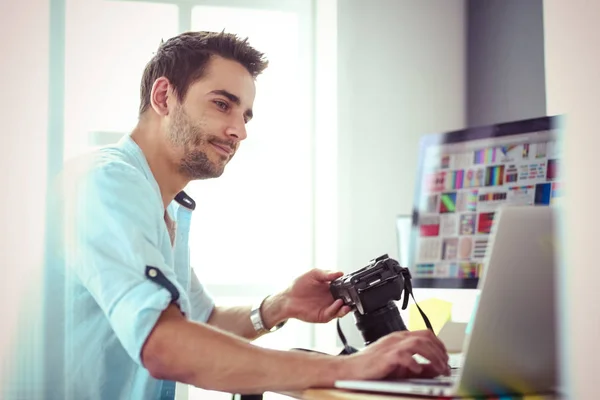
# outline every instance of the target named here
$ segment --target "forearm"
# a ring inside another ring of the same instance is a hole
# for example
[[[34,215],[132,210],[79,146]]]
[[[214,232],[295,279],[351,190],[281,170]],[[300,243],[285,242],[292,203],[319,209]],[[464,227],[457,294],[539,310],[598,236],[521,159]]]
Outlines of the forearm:
[[[331,387],[340,371],[338,357],[300,352],[286,352],[267,349],[256,346],[235,336],[206,325],[193,323],[179,317],[173,320],[162,321],[151,334],[152,340],[147,342],[146,357],[144,364],[156,378],[175,380],[210,390],[241,393],[260,393],[264,391],[296,390],[312,387]]]
[[[258,335],[253,326],[250,320],[250,316],[251,306],[246,306],[226,307],[216,306],[213,310],[208,321],[207,321],[209,325],[250,340],[256,339]]]
[[[208,324],[236,335],[250,340],[254,340],[259,336],[251,323],[250,318],[251,306],[222,307],[216,306],[208,319]],[[261,309],[262,318],[266,328],[269,329],[290,317],[286,313],[285,300],[282,295],[278,295],[269,296],[263,303]]]

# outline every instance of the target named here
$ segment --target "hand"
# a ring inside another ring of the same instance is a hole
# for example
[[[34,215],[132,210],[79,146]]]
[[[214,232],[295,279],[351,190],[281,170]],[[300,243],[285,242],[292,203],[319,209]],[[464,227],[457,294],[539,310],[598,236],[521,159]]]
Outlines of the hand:
[[[381,338],[364,349],[352,355],[343,357],[340,363],[347,362],[339,369],[342,375],[339,379],[371,379],[394,378],[398,379],[415,378],[431,378],[441,375],[449,375],[448,356],[444,345],[430,330],[412,332],[406,331],[393,332]],[[430,361],[430,364],[420,364],[413,357],[416,353]]]
[[[317,269],[313,269],[297,278],[288,289],[281,293],[281,297],[285,303],[285,308],[289,317],[298,319],[306,322],[321,323],[326,323],[337,317],[342,317],[350,312],[350,307],[344,305],[341,299],[334,300],[329,289],[330,282],[342,276],[343,272],[334,272]]]

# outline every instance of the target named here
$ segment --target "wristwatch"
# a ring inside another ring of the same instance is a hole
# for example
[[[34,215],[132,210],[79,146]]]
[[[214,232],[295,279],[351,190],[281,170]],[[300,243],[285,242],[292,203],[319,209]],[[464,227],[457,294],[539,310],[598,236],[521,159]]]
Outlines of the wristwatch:
[[[286,320],[280,323],[269,330],[266,327],[263,321],[261,310],[262,305],[269,296],[267,296],[259,303],[253,306],[250,313],[250,319],[253,326],[256,332],[260,335],[268,333],[274,332],[282,327],[288,321]]]

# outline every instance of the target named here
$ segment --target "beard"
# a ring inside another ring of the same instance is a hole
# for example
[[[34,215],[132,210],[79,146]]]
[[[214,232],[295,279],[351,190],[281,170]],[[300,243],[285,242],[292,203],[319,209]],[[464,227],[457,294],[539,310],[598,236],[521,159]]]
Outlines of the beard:
[[[225,158],[219,154],[220,162],[215,162],[210,160],[205,150],[212,143],[233,148],[233,143],[216,137],[207,133],[205,123],[202,122],[194,124],[180,104],[174,111],[172,121],[168,129],[168,138],[171,144],[176,148],[183,150],[183,155],[179,162],[178,169],[181,174],[192,180],[215,178],[221,176],[224,171],[225,166],[232,156]]]

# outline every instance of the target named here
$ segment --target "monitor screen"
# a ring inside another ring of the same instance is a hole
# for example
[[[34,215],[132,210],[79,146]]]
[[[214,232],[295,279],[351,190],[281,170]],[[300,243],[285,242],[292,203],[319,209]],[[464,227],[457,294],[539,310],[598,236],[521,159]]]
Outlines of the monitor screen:
[[[457,288],[472,289],[477,287],[495,213],[500,206],[508,204],[523,205],[552,205],[561,195],[561,183],[558,176],[560,153],[557,138],[558,117],[544,117],[533,119],[424,136],[420,144],[420,154],[409,249],[408,263],[413,279],[413,286],[424,288]]]

